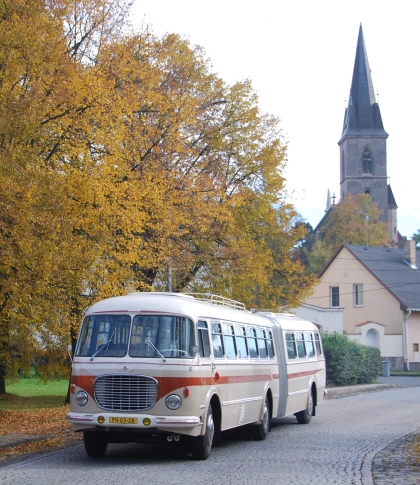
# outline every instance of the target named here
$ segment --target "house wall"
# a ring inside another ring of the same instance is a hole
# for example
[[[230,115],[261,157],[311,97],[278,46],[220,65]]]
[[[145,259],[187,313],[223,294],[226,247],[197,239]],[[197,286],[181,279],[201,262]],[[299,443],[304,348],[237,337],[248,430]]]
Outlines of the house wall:
[[[310,321],[320,327],[321,332],[327,332],[331,333],[335,332],[343,334],[343,309],[330,309],[322,308],[310,305],[303,305],[295,309],[291,310],[298,317]]]
[[[305,304],[314,305],[325,308],[331,308],[330,288],[338,285],[340,298],[339,305],[343,310],[343,330],[353,339],[365,345],[371,345],[371,338],[375,331],[378,332],[377,338],[379,342],[378,346],[384,359],[389,359],[391,363],[391,368],[400,369],[403,364],[403,329],[404,315],[399,302],[345,247],[340,252],[322,275],[319,283],[314,289],[312,296],[306,299]],[[416,319],[412,316],[409,321],[413,329],[411,338],[417,338],[417,342],[411,341],[408,347],[413,348],[413,343],[420,342],[420,315]],[[354,284],[363,284],[363,306],[356,306],[354,299]],[[374,329],[368,336],[368,331]]]
[[[385,326],[372,322],[360,326],[360,333],[356,334],[348,334],[349,338],[363,345],[369,345],[380,349],[382,360],[386,360],[390,362],[391,370],[403,370],[404,363],[403,354],[403,335],[390,335],[385,333]]]
[[[349,334],[361,334],[359,324],[369,321],[379,323],[385,327],[385,334],[394,335],[403,335],[403,316],[398,300],[351,254],[347,249],[343,248],[321,277],[320,282],[315,288],[313,295],[305,300],[306,304],[319,306],[325,308],[331,308],[330,291],[331,286],[339,286],[340,299],[339,306],[344,309],[343,320],[344,331]],[[363,292],[364,302],[363,306],[356,306],[354,302],[354,284],[363,284]]]
[[[413,348],[413,344],[418,344],[420,348],[420,312],[413,312],[410,316],[408,320],[408,354],[410,365],[410,370],[420,370],[420,352],[418,352],[416,356]]]

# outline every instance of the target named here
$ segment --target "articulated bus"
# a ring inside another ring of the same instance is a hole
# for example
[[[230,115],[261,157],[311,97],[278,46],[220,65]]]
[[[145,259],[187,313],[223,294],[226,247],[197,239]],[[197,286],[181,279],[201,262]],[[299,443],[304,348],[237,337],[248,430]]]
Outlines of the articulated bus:
[[[222,431],[242,426],[256,440],[264,440],[269,432],[271,419],[294,414],[301,425],[309,423],[324,395],[326,382],[325,363],[320,335],[315,325],[292,315],[247,311],[242,303],[213,295],[150,292],[130,294],[103,300],[93,305],[84,318],[73,359],[71,385],[71,410],[66,417],[76,432],[83,431],[86,454],[93,457],[104,456],[108,443],[144,443],[185,441],[195,459],[207,460],[213,446],[219,446]]]

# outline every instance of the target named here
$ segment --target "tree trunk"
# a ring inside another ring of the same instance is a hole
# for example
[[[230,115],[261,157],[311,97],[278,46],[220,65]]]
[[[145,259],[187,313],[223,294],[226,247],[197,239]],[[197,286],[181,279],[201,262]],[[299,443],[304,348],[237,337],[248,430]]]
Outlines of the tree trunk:
[[[4,365],[0,365],[0,395],[2,395],[6,394],[6,379],[5,377],[6,373],[6,369]]]

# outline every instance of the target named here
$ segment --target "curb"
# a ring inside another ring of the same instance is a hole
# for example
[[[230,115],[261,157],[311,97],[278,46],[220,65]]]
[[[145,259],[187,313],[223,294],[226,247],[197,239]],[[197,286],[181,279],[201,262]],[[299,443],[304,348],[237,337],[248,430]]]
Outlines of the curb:
[[[29,443],[29,442],[40,441],[49,438],[49,436],[32,436],[26,435],[10,434],[5,435],[0,435],[0,449],[3,449]]]
[[[364,393],[375,392],[397,388],[400,388],[401,386],[394,384],[365,384],[363,385],[359,385],[343,387],[327,388],[327,399],[334,399],[356,395]]]

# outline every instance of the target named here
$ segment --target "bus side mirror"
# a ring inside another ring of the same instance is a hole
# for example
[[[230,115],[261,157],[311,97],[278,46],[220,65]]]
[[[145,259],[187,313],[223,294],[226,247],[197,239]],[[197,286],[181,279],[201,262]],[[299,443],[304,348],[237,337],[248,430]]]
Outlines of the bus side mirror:
[[[194,346],[192,347],[192,351],[195,355],[196,354],[199,352],[199,346]]]
[[[70,359],[70,360],[73,364],[72,353],[72,346],[70,343],[67,347],[68,352]]]

